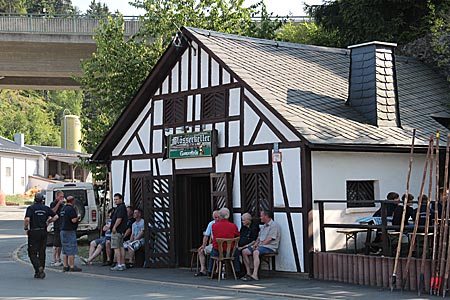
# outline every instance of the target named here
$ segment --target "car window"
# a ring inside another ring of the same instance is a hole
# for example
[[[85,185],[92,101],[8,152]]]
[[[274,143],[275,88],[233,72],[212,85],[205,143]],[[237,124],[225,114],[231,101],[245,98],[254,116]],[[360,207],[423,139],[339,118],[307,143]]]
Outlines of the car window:
[[[84,206],[88,206],[88,201],[87,192],[86,190],[78,189],[72,189],[68,190],[63,190],[64,194],[64,196],[67,200],[67,197],[72,196],[79,202]],[[56,194],[54,191],[53,196],[55,200],[56,198]]]

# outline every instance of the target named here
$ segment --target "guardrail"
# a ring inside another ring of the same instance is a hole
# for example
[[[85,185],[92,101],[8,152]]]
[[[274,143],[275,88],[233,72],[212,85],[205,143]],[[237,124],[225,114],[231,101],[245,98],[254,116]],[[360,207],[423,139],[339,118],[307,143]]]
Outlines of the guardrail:
[[[106,18],[95,18],[77,15],[42,15],[30,14],[26,15],[14,14],[0,14],[0,32],[29,33],[62,34],[71,34],[92,35],[100,26],[100,22],[106,20]],[[137,16],[124,16],[124,27],[125,35],[131,35],[137,33],[142,23]]]

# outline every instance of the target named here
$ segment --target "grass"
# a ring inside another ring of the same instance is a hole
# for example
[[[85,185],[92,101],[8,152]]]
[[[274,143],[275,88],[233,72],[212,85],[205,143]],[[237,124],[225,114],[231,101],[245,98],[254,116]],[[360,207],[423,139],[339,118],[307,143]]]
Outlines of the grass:
[[[7,206],[26,206],[31,205],[34,201],[32,197],[25,196],[23,195],[18,194],[16,195],[6,195],[5,199],[6,201],[5,202]]]

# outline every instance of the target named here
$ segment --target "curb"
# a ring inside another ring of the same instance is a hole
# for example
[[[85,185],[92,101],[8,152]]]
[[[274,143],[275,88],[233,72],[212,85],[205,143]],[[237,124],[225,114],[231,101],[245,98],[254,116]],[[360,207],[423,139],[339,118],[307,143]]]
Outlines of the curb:
[[[236,284],[236,287],[224,287],[205,285],[175,282],[169,282],[161,280],[133,278],[99,274],[79,272],[81,273],[67,273],[71,276],[80,276],[92,278],[104,278],[106,277],[111,280],[132,282],[137,283],[149,283],[164,286],[168,286],[188,288],[194,288],[206,290],[210,290],[230,292],[241,294],[249,294],[270,297],[281,297],[295,299],[303,299],[326,300],[330,298],[310,295],[305,295],[284,293],[268,292],[251,289],[248,287],[254,287],[254,285],[242,284]],[[32,265],[28,262],[22,260],[19,254],[27,245],[25,242],[12,252],[12,258],[16,261],[26,265]],[[50,271],[60,273],[63,271],[51,267],[46,267],[46,271]]]

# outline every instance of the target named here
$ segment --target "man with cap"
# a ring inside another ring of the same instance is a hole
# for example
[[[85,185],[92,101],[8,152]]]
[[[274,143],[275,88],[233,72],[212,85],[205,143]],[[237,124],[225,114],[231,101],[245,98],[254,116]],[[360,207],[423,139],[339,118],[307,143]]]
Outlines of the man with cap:
[[[63,272],[80,272],[82,269],[74,265],[75,256],[78,252],[76,231],[77,229],[79,220],[78,215],[74,207],[76,199],[72,196],[68,196],[66,205],[63,208],[61,212],[61,233],[60,231],[62,247],[62,252],[64,256],[63,263]]]
[[[37,193],[34,199],[34,203],[27,208],[24,220],[24,229],[28,237],[28,255],[35,271],[34,277],[37,278],[44,279],[45,275],[44,271],[45,267],[46,253],[45,254],[47,239],[47,227],[48,223],[56,221],[58,217],[53,210],[43,204],[45,198],[43,194]]]

